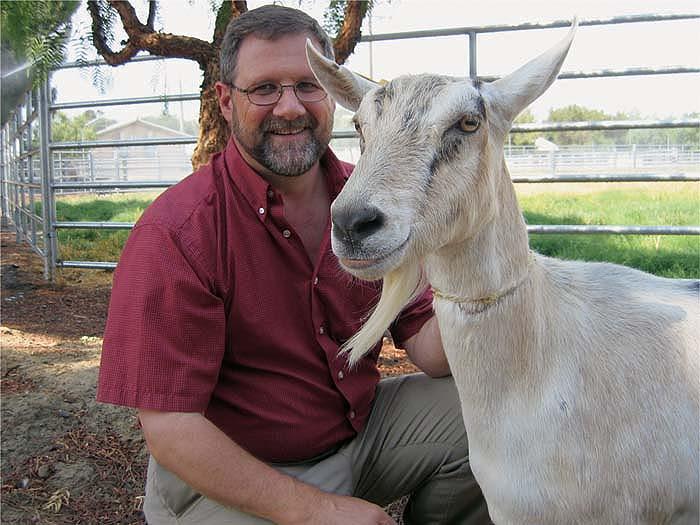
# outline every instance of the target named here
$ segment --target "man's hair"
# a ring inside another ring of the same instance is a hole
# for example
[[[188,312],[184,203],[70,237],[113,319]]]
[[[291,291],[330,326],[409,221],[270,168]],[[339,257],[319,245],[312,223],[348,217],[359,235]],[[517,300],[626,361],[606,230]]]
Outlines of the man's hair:
[[[306,34],[316,39],[322,46],[323,55],[334,60],[334,54],[331,40],[315,19],[299,10],[278,5],[266,5],[261,7],[248,11],[229,23],[220,50],[220,81],[229,84],[233,84],[236,71],[237,59],[240,45],[244,38],[250,35],[267,40],[274,40],[282,36],[298,34]]]

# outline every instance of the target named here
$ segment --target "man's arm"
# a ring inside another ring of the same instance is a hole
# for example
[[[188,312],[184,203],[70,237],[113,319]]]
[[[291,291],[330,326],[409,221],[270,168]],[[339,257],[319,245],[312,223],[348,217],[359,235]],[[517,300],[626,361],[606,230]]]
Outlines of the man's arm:
[[[428,375],[432,377],[441,377],[450,375],[451,373],[444,351],[436,317],[434,316],[426,321],[419,331],[405,342],[405,349],[411,361],[419,368]]]
[[[361,499],[329,494],[281,473],[254,457],[234,442],[201,414],[153,411],[141,409],[138,414],[149,450],[158,463],[175,474],[198,492],[224,505],[265,518],[279,525],[354,525],[395,525],[394,521],[379,507]]]

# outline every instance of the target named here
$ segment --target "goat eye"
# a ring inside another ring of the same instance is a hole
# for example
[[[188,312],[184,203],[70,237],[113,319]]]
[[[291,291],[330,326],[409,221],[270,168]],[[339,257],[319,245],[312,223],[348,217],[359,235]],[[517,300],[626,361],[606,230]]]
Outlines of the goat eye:
[[[467,116],[466,116],[461,118],[457,125],[460,130],[467,133],[471,133],[476,131],[480,125],[480,120]]]

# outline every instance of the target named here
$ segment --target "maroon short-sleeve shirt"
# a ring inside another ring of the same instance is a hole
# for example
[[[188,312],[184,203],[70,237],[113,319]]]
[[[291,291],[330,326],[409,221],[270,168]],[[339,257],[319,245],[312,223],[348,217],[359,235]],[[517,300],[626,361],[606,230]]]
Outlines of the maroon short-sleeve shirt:
[[[379,376],[376,364],[379,346],[350,371],[338,347],[360,327],[361,321],[378,299],[382,284],[361,282],[344,273],[331,251],[329,227],[314,265],[297,234],[285,218],[281,195],[247,165],[231,140],[225,151],[215,156],[210,164],[166,191],[146,210],[131,233],[116,270],[104,341],[98,388],[98,401],[166,411],[201,412],[243,448],[266,462],[291,462],[315,457],[353,437],[367,421]],[[413,336],[433,314],[428,290],[395,321],[391,332],[398,344]],[[322,159],[331,199],[337,197],[353,166],[339,161],[329,149]]]

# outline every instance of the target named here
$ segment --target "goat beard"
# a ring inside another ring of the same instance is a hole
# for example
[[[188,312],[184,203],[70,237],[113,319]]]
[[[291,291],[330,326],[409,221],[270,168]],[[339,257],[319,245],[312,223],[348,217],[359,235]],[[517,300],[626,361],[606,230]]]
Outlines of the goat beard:
[[[251,144],[243,132],[236,117],[232,118],[231,131],[241,145],[245,148],[247,153],[267,169],[280,176],[293,177],[301,176],[312,168],[324,154],[330,141],[331,131],[320,129],[318,122],[310,113],[291,121],[270,115],[264,120]],[[275,142],[274,135],[278,133],[292,132],[300,129],[304,130],[296,140],[281,144]]]
[[[424,291],[428,283],[421,264],[417,261],[406,263],[385,275],[380,300],[359,331],[343,344],[340,352],[347,352],[350,366],[352,367],[368,352],[373,348],[399,314],[403,308]]]

